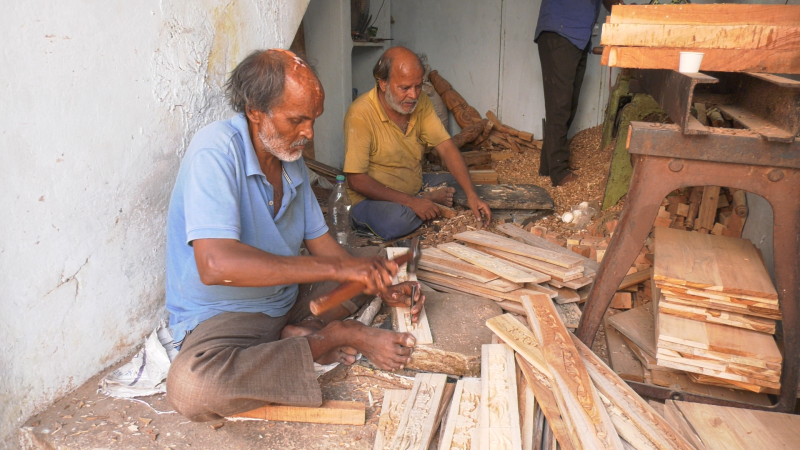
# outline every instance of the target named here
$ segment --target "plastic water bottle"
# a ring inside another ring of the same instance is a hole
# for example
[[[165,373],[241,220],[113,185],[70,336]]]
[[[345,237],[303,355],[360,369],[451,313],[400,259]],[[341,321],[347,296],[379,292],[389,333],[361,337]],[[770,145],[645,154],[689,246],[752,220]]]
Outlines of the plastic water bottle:
[[[351,201],[344,186],[345,177],[339,174],[336,178],[336,184],[330,197],[328,202],[329,210],[328,225],[330,231],[338,243],[343,246],[348,246],[351,241],[352,232],[350,221],[350,215]]]

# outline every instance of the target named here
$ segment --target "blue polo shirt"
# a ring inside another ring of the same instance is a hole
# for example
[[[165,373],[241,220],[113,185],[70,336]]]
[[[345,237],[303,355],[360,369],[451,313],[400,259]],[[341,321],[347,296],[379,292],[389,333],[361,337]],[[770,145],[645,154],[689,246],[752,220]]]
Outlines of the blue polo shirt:
[[[195,239],[216,238],[233,239],[276,255],[297,256],[303,240],[319,238],[327,229],[320,207],[312,191],[303,159],[283,163],[282,181],[284,194],[279,212],[273,217],[273,190],[261,169],[249,136],[247,120],[242,113],[229,120],[215,122],[198,131],[192,140],[182,161],[170,203],[167,227],[167,241],[166,306],[170,313],[170,322],[175,342],[181,342],[187,333],[203,321],[224,312],[259,312],[274,317],[285,315],[294,304],[298,291],[297,284],[263,287],[206,286],[200,280],[191,243]]]
[[[592,30],[601,8],[601,0],[543,0],[540,9],[534,41],[538,40],[540,34],[545,31],[555,32],[566,38],[581,50],[585,50],[591,38]]]

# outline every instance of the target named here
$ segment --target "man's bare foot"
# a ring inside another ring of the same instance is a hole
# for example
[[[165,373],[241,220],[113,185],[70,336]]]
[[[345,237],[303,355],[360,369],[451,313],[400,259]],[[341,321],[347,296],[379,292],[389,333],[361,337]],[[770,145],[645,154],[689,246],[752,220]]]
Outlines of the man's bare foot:
[[[355,320],[332,322],[322,329],[306,336],[310,345],[312,354],[315,360],[342,357],[341,353],[335,353],[339,348],[350,347],[363,354],[373,363],[381,369],[391,370],[402,369],[410,360],[415,342],[414,336],[409,333],[399,333],[366,326]],[[334,352],[332,356],[325,355],[330,352]],[[345,361],[350,360],[345,355]]]
[[[314,360],[317,364],[327,365],[337,362],[347,365],[354,364],[358,352],[354,348],[347,346],[341,346],[323,354]],[[321,321],[317,319],[307,320],[295,325],[290,324],[285,326],[281,333],[281,339],[285,339],[290,337],[307,336],[322,330],[324,326]]]
[[[434,189],[424,192],[420,194],[421,197],[426,198],[436,203],[449,207],[453,207],[453,197],[455,192],[454,188],[446,186]]]

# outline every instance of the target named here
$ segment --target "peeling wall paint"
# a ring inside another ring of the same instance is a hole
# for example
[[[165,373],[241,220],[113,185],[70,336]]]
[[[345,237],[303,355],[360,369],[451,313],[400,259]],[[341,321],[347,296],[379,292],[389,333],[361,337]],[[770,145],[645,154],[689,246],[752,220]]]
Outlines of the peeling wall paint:
[[[181,157],[196,129],[232,114],[222,98],[225,76],[250,50],[289,46],[305,11],[308,0],[202,0],[187,2],[168,0],[126,3],[41,0],[8,5],[0,17],[0,83],[3,93],[0,107],[0,262],[0,447],[15,447],[12,434],[24,420],[129,353],[153,327],[163,313],[166,210]]]

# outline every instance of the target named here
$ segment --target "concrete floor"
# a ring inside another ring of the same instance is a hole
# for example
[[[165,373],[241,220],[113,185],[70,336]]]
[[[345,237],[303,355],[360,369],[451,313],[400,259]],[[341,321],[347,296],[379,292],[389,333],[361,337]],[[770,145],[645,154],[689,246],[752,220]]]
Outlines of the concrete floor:
[[[390,373],[373,371],[367,362],[361,362],[349,368],[339,367],[320,378],[324,399],[363,401],[366,405],[366,424],[362,426],[313,424],[261,421],[235,421],[225,420],[202,423],[191,422],[173,411],[164,394],[141,398],[137,401],[116,399],[98,393],[97,388],[100,381],[112,368],[94,377],[78,389],[43,412],[31,418],[20,431],[21,446],[25,449],[54,449],[69,448],[92,449],[276,449],[371,449],[374,441],[384,389],[410,388],[413,382]],[[408,376],[414,377],[414,372],[404,372]]]

